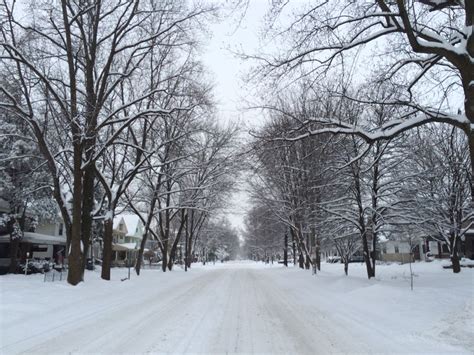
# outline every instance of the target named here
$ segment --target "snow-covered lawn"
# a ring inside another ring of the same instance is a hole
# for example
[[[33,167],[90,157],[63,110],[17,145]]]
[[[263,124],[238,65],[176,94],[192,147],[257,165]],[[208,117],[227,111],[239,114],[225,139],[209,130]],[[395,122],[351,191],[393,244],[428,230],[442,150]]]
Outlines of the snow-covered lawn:
[[[344,276],[341,264],[322,264],[323,271],[314,277],[310,272],[278,265],[267,265],[248,262],[195,266],[187,274],[179,268],[169,274],[156,270],[144,270],[142,276],[121,282],[128,272],[124,269],[114,269],[112,282],[101,281],[97,271],[86,273],[86,282],[76,287],[68,286],[65,282],[43,283],[43,275],[9,275],[0,277],[0,354],[8,354],[24,352],[33,354],[74,353],[283,353],[290,354],[371,353],[472,353],[474,346],[474,269],[464,268],[459,275],[442,268],[439,262],[414,264],[415,286],[411,292],[408,265],[379,265],[376,280],[366,280],[363,264],[351,264],[348,277]]]

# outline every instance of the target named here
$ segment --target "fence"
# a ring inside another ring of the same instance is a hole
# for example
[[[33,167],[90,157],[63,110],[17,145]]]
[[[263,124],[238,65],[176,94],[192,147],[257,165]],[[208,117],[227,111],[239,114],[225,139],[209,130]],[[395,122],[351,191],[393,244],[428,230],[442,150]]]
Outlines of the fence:
[[[45,272],[44,275],[44,282],[48,282],[63,281],[67,280],[68,272],[68,271],[69,270],[65,269],[58,271],[56,269],[52,269],[48,272]]]

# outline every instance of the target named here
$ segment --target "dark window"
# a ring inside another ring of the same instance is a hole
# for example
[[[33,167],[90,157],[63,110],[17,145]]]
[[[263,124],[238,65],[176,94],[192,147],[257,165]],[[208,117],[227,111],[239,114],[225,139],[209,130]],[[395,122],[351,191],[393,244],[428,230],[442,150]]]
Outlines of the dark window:
[[[63,235],[63,223],[60,223],[59,226],[58,235],[61,236]]]
[[[399,246],[397,245],[394,246],[395,252],[395,253],[399,253]]]
[[[0,258],[9,258],[10,256],[10,244],[8,243],[0,243]]]
[[[32,252],[46,252],[48,249],[48,247],[43,245],[39,246],[41,245],[33,245],[32,250],[31,248]]]
[[[448,245],[445,243],[443,243],[442,246],[442,252],[445,253],[449,253]]]

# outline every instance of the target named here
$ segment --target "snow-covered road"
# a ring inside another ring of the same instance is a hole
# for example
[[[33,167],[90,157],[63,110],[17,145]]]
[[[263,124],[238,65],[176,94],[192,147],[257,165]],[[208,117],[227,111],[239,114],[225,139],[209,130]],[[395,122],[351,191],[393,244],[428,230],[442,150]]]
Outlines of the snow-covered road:
[[[362,305],[356,291],[379,286],[373,282],[355,278],[340,279],[344,285],[324,274],[317,276],[328,282],[328,288],[321,289],[308,272],[278,267],[268,268],[256,267],[252,264],[237,264],[233,266],[193,270],[187,273],[178,271],[162,274],[158,271],[145,271],[141,277],[125,282],[113,281],[108,284],[95,279],[75,288],[62,284],[43,283],[36,277],[37,286],[28,293],[17,289],[17,301],[13,296],[16,290],[7,288],[16,282],[25,283],[17,276],[8,276],[2,281],[0,354],[23,353],[36,354],[69,353],[264,353],[278,354],[379,353],[422,352],[429,353],[468,352],[467,344],[459,344],[432,336],[434,328],[427,323],[428,333],[420,328],[427,319],[406,319],[406,324],[400,324],[400,311],[394,309],[398,314],[377,314],[382,307],[372,305],[369,298]],[[393,304],[407,301],[407,314],[418,317],[417,309],[410,310],[410,293],[403,289],[404,299],[393,300]],[[418,307],[416,299],[424,297],[422,291],[414,300],[412,306]],[[382,301],[386,286],[379,289]],[[397,296],[398,288],[389,291]],[[391,300],[387,298],[386,303],[391,306]],[[353,297],[347,297],[347,293],[353,293]]]

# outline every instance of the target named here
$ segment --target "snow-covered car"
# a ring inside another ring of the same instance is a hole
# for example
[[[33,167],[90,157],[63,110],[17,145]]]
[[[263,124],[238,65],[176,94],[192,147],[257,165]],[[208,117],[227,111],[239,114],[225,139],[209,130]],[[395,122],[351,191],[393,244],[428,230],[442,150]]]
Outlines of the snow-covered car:
[[[431,252],[427,252],[425,256],[425,260],[426,262],[430,262],[434,260],[435,259],[433,254]]]
[[[340,263],[341,261],[341,257],[337,256],[329,256],[328,258],[327,256],[326,262],[329,263]]]

